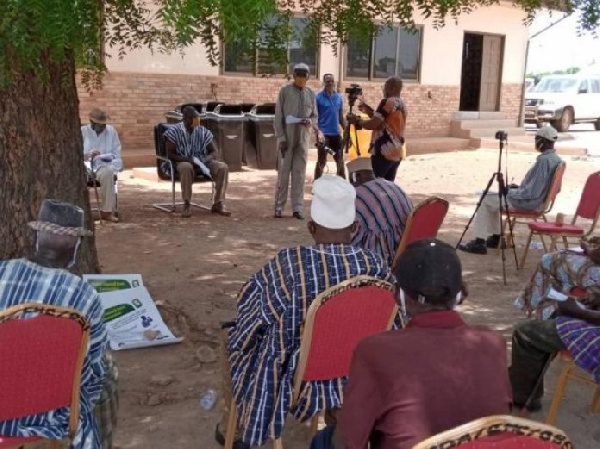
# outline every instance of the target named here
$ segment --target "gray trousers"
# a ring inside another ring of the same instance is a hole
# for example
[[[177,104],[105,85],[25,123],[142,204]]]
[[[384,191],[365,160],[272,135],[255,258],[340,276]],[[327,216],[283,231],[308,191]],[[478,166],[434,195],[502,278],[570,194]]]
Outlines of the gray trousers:
[[[216,205],[224,201],[228,182],[229,169],[226,163],[220,161],[212,160],[206,164],[210,171],[212,178],[215,183],[215,191],[213,200],[213,204]],[[195,170],[193,164],[186,162],[178,162],[176,165],[176,169],[179,174],[182,194],[182,199],[186,202],[190,202],[192,195],[192,187],[195,176]]]
[[[277,159],[278,173],[277,188],[275,198],[275,210],[284,210],[287,201],[289,180],[291,174],[291,199],[293,212],[303,212],[304,188],[306,174],[307,156],[308,146],[298,143],[288,147],[284,158],[279,151]]]

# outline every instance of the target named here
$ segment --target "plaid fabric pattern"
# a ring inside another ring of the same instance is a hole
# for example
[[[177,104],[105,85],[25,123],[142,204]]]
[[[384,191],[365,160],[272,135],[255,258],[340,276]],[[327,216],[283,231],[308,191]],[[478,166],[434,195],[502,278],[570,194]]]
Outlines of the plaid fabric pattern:
[[[90,338],[81,376],[81,401],[79,426],[70,447],[72,449],[97,449],[101,448],[100,437],[94,415],[94,408],[101,395],[107,374],[106,358],[107,338],[105,326],[102,320],[102,311],[97,292],[89,284],[78,277],[64,270],[45,268],[23,259],[0,262],[0,309],[4,309],[20,304],[24,301],[76,308],[90,323]],[[68,437],[69,408],[65,407],[52,412],[0,422],[0,435],[11,436],[40,436],[52,439],[64,439]]]
[[[404,191],[394,183],[381,178],[377,178],[356,188],[356,211],[357,229],[352,239],[352,244],[358,247],[372,251],[381,256],[388,266],[392,265],[395,253],[403,234],[406,222],[413,208],[413,204]]]
[[[557,333],[567,348],[577,365],[583,369],[591,373],[594,377],[596,382],[600,384],[600,326],[594,326],[584,321],[568,317],[558,317],[556,321],[557,325]]]
[[[301,327],[310,304],[323,291],[357,275],[367,275],[384,280],[391,280],[391,273],[379,257],[369,251],[359,249],[350,245],[329,244],[283,249],[257,273],[253,276],[240,292],[237,303],[237,324],[230,330],[228,349],[231,366],[232,392],[237,405],[238,421],[244,442],[254,445],[262,445],[269,439],[281,437],[287,413],[291,411],[296,418],[306,421],[321,410],[340,408],[344,379],[308,383],[304,385],[298,407],[292,411],[293,379],[299,358]]]

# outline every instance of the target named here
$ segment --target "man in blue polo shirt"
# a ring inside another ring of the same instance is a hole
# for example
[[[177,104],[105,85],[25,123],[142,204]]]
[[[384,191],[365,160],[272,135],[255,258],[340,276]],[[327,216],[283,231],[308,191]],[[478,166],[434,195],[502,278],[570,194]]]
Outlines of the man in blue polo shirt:
[[[324,147],[328,147],[335,152],[334,159],[337,165],[337,175],[345,178],[344,164],[343,159],[342,137],[340,133],[340,123],[343,129],[345,125],[343,114],[343,96],[335,91],[335,80],[333,74],[325,74],[323,79],[324,83],[324,89],[316,95],[316,101],[319,115],[318,124],[319,130],[325,135],[325,141],[324,145],[317,145],[318,153],[318,161],[315,168],[314,177],[315,180],[321,176],[327,160],[327,151]]]

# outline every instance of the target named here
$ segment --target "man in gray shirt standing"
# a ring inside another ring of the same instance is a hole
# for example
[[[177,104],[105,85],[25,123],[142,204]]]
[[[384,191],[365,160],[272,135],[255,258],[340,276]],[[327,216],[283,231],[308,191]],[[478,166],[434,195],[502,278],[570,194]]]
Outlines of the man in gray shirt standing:
[[[281,87],[276,104],[274,127],[278,144],[278,173],[274,218],[281,218],[287,200],[290,175],[292,184],[291,193],[293,216],[298,219],[303,219],[303,192],[306,172],[307,152],[310,141],[311,129],[315,132],[319,141],[324,141],[322,134],[317,130],[318,118],[315,93],[306,85],[309,75],[309,68],[305,63],[295,64],[293,71],[293,82]]]
[[[535,147],[541,153],[534,164],[529,170],[520,186],[508,186],[507,201],[510,208],[529,211],[539,211],[542,207],[547,193],[550,188],[554,173],[562,160],[556,153],[554,145],[558,138],[558,132],[551,126],[544,126],[537,131],[535,139]],[[460,250],[475,254],[487,254],[487,248],[495,248],[499,246],[500,234],[499,202],[497,193],[488,192],[474,218],[474,229],[476,238],[472,241],[459,246]]]

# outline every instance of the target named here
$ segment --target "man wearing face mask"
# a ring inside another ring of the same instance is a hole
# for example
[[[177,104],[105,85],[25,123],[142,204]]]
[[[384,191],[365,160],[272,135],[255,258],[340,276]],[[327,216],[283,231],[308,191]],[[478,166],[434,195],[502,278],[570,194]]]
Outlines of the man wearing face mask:
[[[549,125],[541,128],[537,131],[535,139],[535,148],[541,153],[537,158],[535,163],[528,171],[520,186],[514,185],[508,186],[507,195],[507,201],[510,208],[528,211],[538,211],[543,205],[544,199],[550,187],[554,173],[562,160],[556,153],[554,145],[558,138],[557,131]],[[483,200],[473,222],[474,226],[475,239],[470,242],[459,245],[460,250],[475,254],[487,254],[487,248],[497,248],[500,241],[500,212],[498,194],[490,191]]]
[[[182,198],[184,202],[182,217],[187,218],[191,216],[191,208],[192,186],[197,171],[210,175],[215,184],[212,212],[224,216],[230,216],[231,212],[225,207],[225,196],[228,183],[229,169],[227,164],[217,159],[217,151],[214,145],[212,133],[206,128],[200,125],[199,119],[200,115],[193,106],[187,106],[182,111],[183,121],[169,128],[165,133],[167,154],[169,159],[173,162],[180,179],[182,194]],[[166,163],[163,169],[168,170]]]
[[[116,129],[112,126],[107,124],[109,118],[106,112],[99,109],[93,109],[89,115],[90,123],[81,127],[84,155],[84,161],[89,162],[91,170],[95,171],[95,176],[100,185],[100,194],[101,200],[100,213],[103,220],[110,222],[118,222],[118,218],[114,214],[115,204],[114,175],[123,169],[123,165],[121,157],[121,144]]]
[[[335,80],[333,74],[325,74],[323,78],[324,89],[316,95],[316,100],[318,111],[318,124],[319,130],[324,134],[324,140],[323,144],[317,146],[318,154],[318,161],[315,167],[314,180],[318,179],[322,174],[327,161],[327,147],[334,152],[334,157],[337,167],[337,175],[345,178],[343,155],[342,140],[340,133],[340,124],[343,129],[345,125],[343,110],[343,98],[341,94],[335,91]]]
[[[67,271],[74,263],[82,236],[91,236],[92,232],[84,229],[84,213],[81,208],[61,201],[48,199],[43,202],[37,220],[29,223],[30,227],[36,231],[36,249],[31,261],[24,258],[0,262],[0,311],[25,303],[34,303],[75,309],[86,319],[90,327],[90,336],[81,374],[81,406],[79,412],[80,424],[69,449],[110,449],[112,445],[112,435],[116,422],[116,412],[118,407],[117,388],[117,371],[107,350],[107,333],[102,317],[102,309],[98,294],[87,282]],[[44,413],[0,422],[0,436],[38,436],[58,440],[68,438],[68,421],[70,412],[67,406],[50,413]]]
[[[409,449],[425,438],[482,417],[510,413],[511,389],[508,377],[505,340],[501,335],[489,329],[467,325],[454,309],[463,290],[461,263],[453,247],[437,239],[422,239],[411,243],[401,255],[393,273],[397,283],[396,299],[402,312],[411,319],[404,329],[388,331],[365,338],[358,343],[351,364],[348,383],[344,389],[344,401],[335,426],[328,427],[315,436],[311,449],[333,449],[365,448],[370,444],[371,449]]]
[[[303,209],[304,189],[308,148],[312,134],[316,133],[318,143],[324,143],[324,136],[318,129],[318,112],[314,93],[306,84],[309,77],[309,68],[305,63],[295,64],[293,71],[293,82],[282,87],[279,93],[275,111],[274,128],[278,144],[278,176],[275,203],[274,218],[281,218],[287,201],[289,180],[291,175],[291,196],[293,216],[298,219],[304,219]]]

